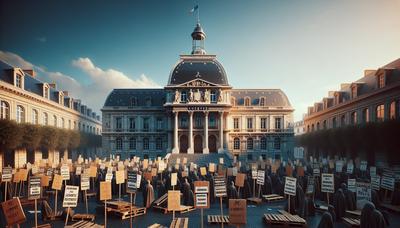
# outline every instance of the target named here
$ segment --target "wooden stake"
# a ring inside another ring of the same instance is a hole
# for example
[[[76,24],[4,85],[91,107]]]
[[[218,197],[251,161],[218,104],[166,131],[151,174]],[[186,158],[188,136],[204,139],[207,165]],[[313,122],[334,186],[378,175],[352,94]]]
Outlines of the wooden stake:
[[[119,196],[118,200],[120,203],[121,199],[121,184],[119,184]]]
[[[105,200],[104,203],[104,209],[105,207],[104,214],[105,212],[104,217],[104,228],[108,227],[107,226],[107,205],[106,207],[107,203],[107,200]]]
[[[4,202],[7,201],[7,183],[9,182],[5,182],[5,189]]]
[[[329,205],[329,193],[327,193],[327,197],[328,207]]]
[[[205,227],[204,226],[204,225],[203,222],[204,224],[203,217],[203,210],[205,209],[201,208],[201,228]]]
[[[258,191],[259,189],[258,194],[258,198],[260,198],[261,189],[261,185],[258,185]]]
[[[239,199],[241,199],[240,194],[240,187],[238,187],[238,195]]]
[[[221,220],[223,217],[223,208],[222,201],[222,197],[220,197],[220,204],[221,216]],[[221,223],[221,227],[223,228],[224,227],[224,223],[222,221]]]
[[[87,190],[84,190],[85,203],[86,209],[86,214],[88,214],[88,203],[87,194]]]
[[[255,180],[254,178],[253,181],[253,196],[255,199],[255,191],[256,187],[255,184],[256,186]]]
[[[132,211],[132,193],[130,193],[130,215],[131,213],[130,218],[130,228],[132,228],[132,213],[131,215]]]
[[[37,199],[35,199],[35,227],[37,228],[38,226],[37,211]]]
[[[288,195],[288,211],[291,215],[290,208],[290,195]]]
[[[55,209],[52,217],[55,218],[55,217],[57,213],[57,198],[58,192],[59,191],[55,190]]]
[[[65,222],[65,226],[67,226],[69,215],[70,207],[67,208],[67,213]]]

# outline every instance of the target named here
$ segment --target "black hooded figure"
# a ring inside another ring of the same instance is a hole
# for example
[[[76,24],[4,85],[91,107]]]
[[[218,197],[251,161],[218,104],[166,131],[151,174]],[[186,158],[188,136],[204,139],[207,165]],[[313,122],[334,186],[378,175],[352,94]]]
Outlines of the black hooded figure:
[[[183,184],[183,204],[185,205],[189,205],[189,203],[191,196],[191,187],[189,183],[187,178],[185,178],[185,180]]]
[[[371,190],[371,199],[373,204],[378,208],[380,208],[380,197],[377,191],[375,190]]]
[[[263,187],[263,194],[266,195],[272,194],[272,181],[270,176],[268,175],[266,175],[265,178],[265,183]]]
[[[333,225],[333,219],[330,213],[326,212],[325,211],[321,218],[320,222],[318,226],[318,228],[331,228],[335,227]]]
[[[159,198],[165,194],[167,193],[166,187],[165,184],[165,180],[163,179],[164,180],[160,180],[158,186],[157,193],[157,197]]]
[[[348,189],[346,184],[344,183],[342,183],[341,186],[342,189],[345,197],[346,207],[347,210],[356,210],[357,205],[356,204],[355,194],[349,190]]]
[[[141,187],[142,193],[143,199],[142,197],[143,201],[143,206],[146,207],[147,191],[146,192],[148,182],[146,181],[141,181]]]
[[[364,206],[361,212],[360,224],[360,228],[370,228],[371,226],[372,219],[372,215],[375,209],[375,207],[373,203],[369,202],[367,202]]]
[[[345,197],[341,188],[339,188],[335,194],[334,199],[334,200],[333,204],[335,209],[336,215],[336,219],[340,221],[345,215],[346,208],[346,204]]]
[[[236,189],[233,181],[232,181],[230,186],[228,186],[227,191],[227,198],[226,205],[228,209],[229,206],[229,199],[238,199],[238,193]]]
[[[296,197],[295,195],[296,201],[295,201],[297,213],[300,217],[305,218],[306,218],[306,204],[304,192],[301,186],[298,183],[296,190]]]
[[[332,217],[333,222],[337,221],[336,220],[336,216],[335,209],[332,205],[328,205],[328,213],[330,213]]]
[[[386,225],[384,217],[381,212],[376,209],[372,212],[371,222],[369,224],[371,228],[386,228]]]

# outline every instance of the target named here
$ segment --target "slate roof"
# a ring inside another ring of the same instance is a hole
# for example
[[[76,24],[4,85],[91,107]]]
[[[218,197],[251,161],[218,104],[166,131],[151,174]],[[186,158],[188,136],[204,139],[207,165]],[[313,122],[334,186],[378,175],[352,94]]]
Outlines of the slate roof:
[[[166,93],[163,89],[114,89],[108,96],[105,102],[104,107],[122,106],[128,106],[132,107],[132,100],[136,98],[136,106],[142,107],[147,106],[147,100],[151,98],[150,107],[154,107],[158,106],[160,107],[164,106]]]
[[[290,103],[289,100],[286,95],[282,90],[278,89],[232,89],[231,92],[231,97],[235,97],[236,101],[236,105],[244,105],[244,98],[249,97],[251,101],[251,105],[259,105],[259,101],[261,97],[265,97],[266,98],[265,102],[265,106],[275,107],[292,108]]]

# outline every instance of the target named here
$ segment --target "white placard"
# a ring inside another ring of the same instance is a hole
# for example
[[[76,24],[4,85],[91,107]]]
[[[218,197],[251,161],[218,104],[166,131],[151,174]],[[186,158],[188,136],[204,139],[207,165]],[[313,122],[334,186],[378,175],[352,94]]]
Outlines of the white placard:
[[[284,193],[288,195],[295,196],[296,194],[296,185],[297,179],[292,177],[286,177],[285,180]]]
[[[374,166],[370,166],[370,174],[371,178],[372,176],[376,176],[376,167]]]
[[[339,160],[337,161],[336,162],[336,172],[342,172],[343,168],[343,161]]]
[[[263,170],[258,170],[257,175],[257,179],[256,183],[260,185],[264,185],[265,175],[265,171]]]
[[[111,182],[113,177],[113,173],[106,173],[106,176],[105,181],[107,182]]]
[[[201,193],[206,193],[207,195],[208,191],[209,193],[208,186],[196,186],[195,188],[195,192],[196,194]]]
[[[321,182],[321,192],[332,193],[334,193],[334,178],[333,174],[322,173]]]
[[[354,167],[353,163],[348,163],[347,166],[347,172],[348,174],[352,174],[354,169]]]
[[[66,185],[65,188],[65,192],[64,196],[63,207],[76,207],[77,205],[78,197],[79,187],[77,186]]]
[[[69,166],[65,165],[63,165],[62,167],[61,165],[60,173],[61,171],[62,180],[68,180],[70,179]]]
[[[395,178],[391,177],[382,176],[381,181],[381,187],[382,189],[386,189],[392,191],[394,191],[395,183]]]
[[[367,169],[367,163],[368,165],[367,161],[364,160],[360,162],[360,170],[362,171],[366,171]]]
[[[84,190],[89,190],[90,188],[90,179],[88,174],[82,174],[81,177],[81,188],[82,192]]]
[[[372,201],[371,200],[371,188],[370,183],[368,183],[356,182],[357,192],[356,191],[357,197],[357,201],[364,200]]]
[[[378,175],[374,176],[371,176],[371,188],[378,191],[380,190],[380,176]]]

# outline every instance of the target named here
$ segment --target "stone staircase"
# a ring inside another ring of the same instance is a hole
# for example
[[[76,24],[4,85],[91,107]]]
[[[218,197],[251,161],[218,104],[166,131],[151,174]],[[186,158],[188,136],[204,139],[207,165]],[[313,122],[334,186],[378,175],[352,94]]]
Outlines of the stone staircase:
[[[204,166],[209,163],[212,163],[219,164],[219,158],[224,158],[224,163],[228,166],[232,164],[233,159],[232,159],[227,155],[224,153],[212,153],[208,154],[172,154],[169,158],[169,164],[175,164],[178,157],[181,161],[182,162],[184,157],[186,157],[188,163],[192,162],[195,163],[200,166]]]

